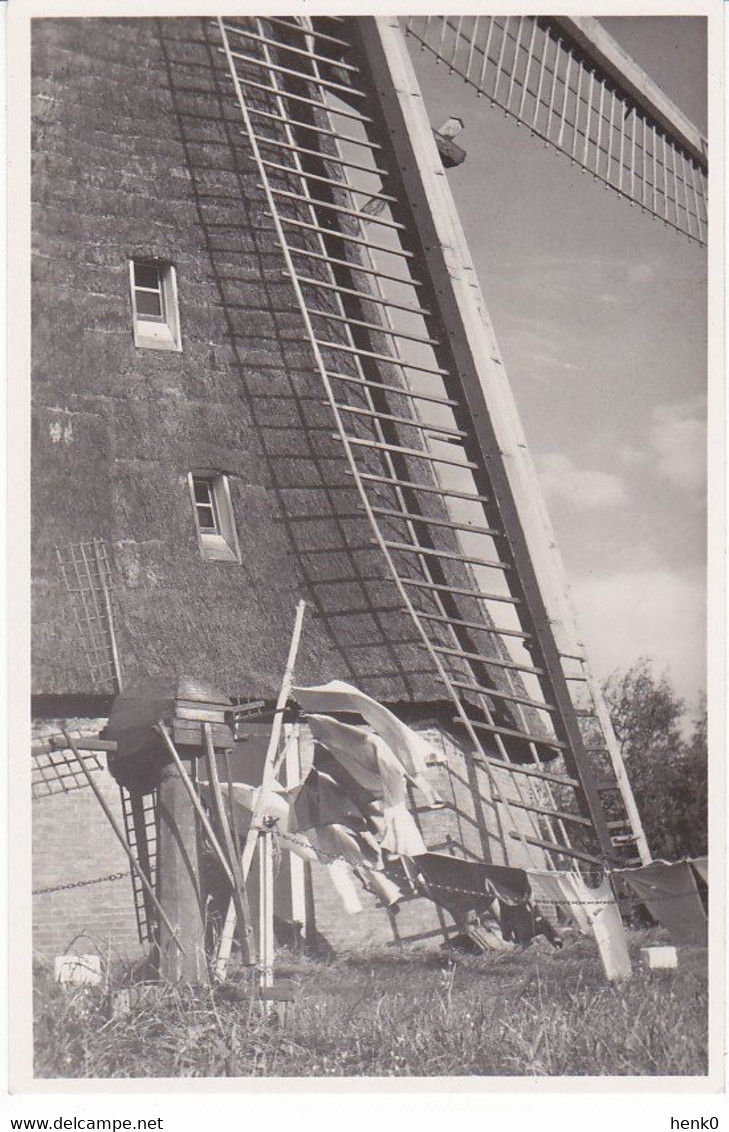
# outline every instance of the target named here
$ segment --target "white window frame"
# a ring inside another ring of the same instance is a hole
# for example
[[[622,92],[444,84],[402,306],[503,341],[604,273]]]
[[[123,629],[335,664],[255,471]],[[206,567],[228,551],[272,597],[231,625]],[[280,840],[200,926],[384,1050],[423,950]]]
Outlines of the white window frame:
[[[199,548],[202,559],[209,561],[224,561],[240,563],[241,557],[228,477],[226,474],[205,469],[188,472],[188,484]],[[209,486],[211,503],[214,516],[214,529],[207,529],[201,526],[195,489],[195,480],[205,480]]]
[[[156,259],[137,257],[129,261],[131,302],[132,306],[134,343],[137,348],[182,352],[180,326],[176,274],[174,266]],[[155,267],[159,273],[160,283],[159,292],[162,316],[145,315],[137,310],[137,290],[152,290],[136,285],[135,264],[147,267]]]

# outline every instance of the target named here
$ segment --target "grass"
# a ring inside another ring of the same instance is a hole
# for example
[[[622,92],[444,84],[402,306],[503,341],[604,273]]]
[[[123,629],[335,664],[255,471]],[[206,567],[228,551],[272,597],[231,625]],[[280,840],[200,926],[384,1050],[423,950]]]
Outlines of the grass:
[[[293,979],[298,985],[298,996],[279,1025],[262,1017],[260,1005],[251,997],[252,976],[242,972],[218,991],[168,989],[150,996],[121,1018],[110,1020],[106,993],[100,988],[66,989],[54,983],[49,971],[37,972],[34,1034],[37,1078],[220,1077],[370,1077],[616,1075],[701,1075],[707,1072],[707,999],[706,952],[682,948],[677,971],[651,972],[640,968],[638,948],[658,940],[655,932],[633,932],[630,943],[635,962],[633,979],[621,985],[605,983],[593,941],[572,936],[560,953],[539,941],[526,951],[473,956],[446,954],[435,949],[385,950],[326,960],[282,955],[277,962],[277,977]]]

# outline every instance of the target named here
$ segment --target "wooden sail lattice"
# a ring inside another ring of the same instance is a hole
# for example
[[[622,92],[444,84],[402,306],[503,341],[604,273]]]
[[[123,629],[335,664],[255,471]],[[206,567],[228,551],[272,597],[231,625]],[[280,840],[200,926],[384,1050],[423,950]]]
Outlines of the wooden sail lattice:
[[[37,749],[31,755],[31,796],[35,800],[61,793],[67,793],[87,787],[88,783],[72,751],[52,745],[50,736],[45,741],[34,745]],[[99,771],[105,768],[104,758],[89,751],[87,759],[87,765],[91,771]],[[52,739],[63,740],[60,732]]]
[[[94,690],[114,694],[120,691],[122,676],[114,629],[113,602],[113,580],[106,545],[101,539],[61,547],[56,547],[58,566],[70,599],[77,632],[77,640],[85,654]]]
[[[403,603],[472,748],[472,785],[478,795],[478,774],[484,775],[512,821],[507,837],[520,841],[527,856],[537,849],[556,865],[581,863],[592,866],[617,857],[586,746],[585,735],[609,757],[626,808],[625,825],[632,846],[644,837],[601,696],[578,643],[559,647],[509,484],[509,476],[480,392],[466,382],[463,340],[452,326],[448,272],[433,275],[431,218],[415,211],[405,169],[419,162],[414,150],[405,160],[391,140],[398,111],[396,83],[382,71],[389,53],[401,51],[392,19],[252,18],[218,19],[217,28],[248,140],[332,417],[361,504]],[[435,149],[425,114],[416,126]],[[494,356],[495,344],[485,337],[480,345]]]
[[[127,842],[153,888],[157,891],[157,791],[142,795],[130,792],[125,786],[119,786],[123,823]],[[152,942],[157,938],[158,924],[157,913],[137,873],[132,869],[131,876],[132,888],[138,934],[140,943]]]
[[[620,196],[700,244],[706,245],[708,221],[708,169],[706,140],[637,66],[625,56],[594,20],[522,16],[412,16],[404,21],[407,33],[486,99]]]
[[[93,540],[55,548],[58,569],[69,597],[76,631],[76,641],[86,660],[93,688],[100,692],[114,693],[119,688],[121,674],[114,631],[113,610],[113,583],[106,545],[102,540]],[[46,736],[34,746],[31,758],[31,791],[34,799],[86,788],[88,783],[73,752],[64,745],[60,728],[57,733]],[[105,768],[103,756],[89,751],[85,756],[88,769],[95,772]]]
[[[101,538],[56,548],[58,569],[70,599],[76,632],[75,639],[86,660],[94,691],[118,694],[122,687],[122,671],[115,629],[114,581],[107,545]],[[31,759],[32,797],[38,799],[53,794],[88,788],[89,782],[76,754],[64,744],[61,731],[36,744]],[[126,841],[151,884],[155,884],[157,834],[156,811],[156,791],[143,796],[120,785],[120,804]],[[157,925],[156,913],[136,872],[132,869],[131,878],[133,899],[140,942],[152,942]],[[95,772],[107,769],[104,754],[83,748],[83,756],[86,771]]]

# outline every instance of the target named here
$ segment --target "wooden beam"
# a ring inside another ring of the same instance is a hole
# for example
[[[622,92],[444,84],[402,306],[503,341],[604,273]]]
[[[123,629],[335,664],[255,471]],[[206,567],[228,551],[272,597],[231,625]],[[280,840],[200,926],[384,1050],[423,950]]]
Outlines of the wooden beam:
[[[555,543],[510,387],[457,211],[444,173],[412,64],[396,17],[357,17],[360,36],[392,148],[425,264],[433,282],[452,360],[449,371],[458,377],[478,451],[480,468],[487,468],[500,514],[508,535],[538,654],[543,658],[553,693],[555,731],[567,745],[563,755],[569,772],[581,784],[578,798],[581,810],[592,819],[600,850],[608,860],[615,854],[561,665],[560,651],[571,652],[572,639],[565,614],[567,603],[564,571],[556,565]]]
[[[211,729],[209,723],[203,723],[202,727],[206,754],[205,759],[209,778],[212,808],[219,831],[222,837],[235,882],[231,892],[235,905],[242,948],[242,962],[249,966],[255,964],[256,957],[251,915],[245,888],[240,873],[238,858],[238,849],[226,815],[216,761],[216,753],[213,745]]]
[[[205,945],[205,907],[201,881],[202,852],[196,815],[177,767],[171,762],[162,767],[158,785],[156,812],[157,829],[156,864],[156,887],[160,905],[164,909],[165,919],[159,928],[159,979],[166,984],[208,985],[209,974]],[[169,945],[170,921],[183,942],[186,953],[184,957],[176,955]]]
[[[563,846],[557,843],[525,835],[524,839],[531,845],[545,849],[552,853],[561,855],[578,860],[600,867],[604,867],[605,862],[599,858],[571,847]],[[509,837],[513,839],[520,839],[520,835],[509,830]]]

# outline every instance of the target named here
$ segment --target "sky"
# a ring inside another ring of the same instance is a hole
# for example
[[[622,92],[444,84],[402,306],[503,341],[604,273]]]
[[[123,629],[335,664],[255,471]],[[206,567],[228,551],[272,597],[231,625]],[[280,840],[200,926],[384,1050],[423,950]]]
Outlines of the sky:
[[[468,152],[465,163],[448,174],[568,573],[578,619],[595,671],[601,679],[647,655],[692,707],[705,686],[706,455],[706,332],[707,252],[619,198],[505,116],[411,41],[411,50],[433,126],[455,114],[466,124],[457,141]],[[600,21],[700,129],[706,131],[706,21],[695,17],[623,17]]]

